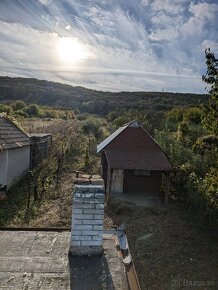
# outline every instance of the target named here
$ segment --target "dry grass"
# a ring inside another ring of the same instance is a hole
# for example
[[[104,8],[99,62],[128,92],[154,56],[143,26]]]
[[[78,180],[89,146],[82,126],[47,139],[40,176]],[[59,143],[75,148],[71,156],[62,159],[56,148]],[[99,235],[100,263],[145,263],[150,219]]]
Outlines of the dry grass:
[[[201,227],[183,210],[172,204],[168,210],[159,208],[144,208],[126,204],[111,204],[107,211],[107,220],[112,219],[114,224],[119,224],[125,222],[127,226],[127,235],[136,268],[142,289],[155,289],[159,290],[164,289],[214,289],[218,287],[217,274],[218,248],[217,237],[206,229]]]

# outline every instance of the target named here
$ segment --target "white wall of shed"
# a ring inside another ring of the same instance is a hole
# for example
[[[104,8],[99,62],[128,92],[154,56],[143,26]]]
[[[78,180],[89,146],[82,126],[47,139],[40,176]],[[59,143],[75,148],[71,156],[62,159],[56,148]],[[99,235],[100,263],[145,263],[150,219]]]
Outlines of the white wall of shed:
[[[8,157],[7,176],[7,186],[9,187],[12,183],[13,182],[20,178],[26,173],[28,172],[30,164],[30,146],[23,146],[25,147],[21,147],[10,149],[8,151]]]
[[[5,185],[7,182],[7,168],[8,152],[7,150],[3,150],[1,151],[0,152],[0,184],[1,184]]]

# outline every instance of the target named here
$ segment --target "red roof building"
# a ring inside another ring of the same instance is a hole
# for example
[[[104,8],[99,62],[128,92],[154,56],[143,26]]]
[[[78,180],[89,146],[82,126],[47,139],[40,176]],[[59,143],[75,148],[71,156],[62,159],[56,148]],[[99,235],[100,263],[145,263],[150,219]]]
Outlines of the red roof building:
[[[121,193],[142,194],[148,197],[161,197],[162,173],[165,173],[167,177],[172,169],[168,156],[154,140],[138,122],[134,121],[122,126],[97,146],[97,152],[101,153],[102,169],[102,176],[105,182],[106,192],[109,196],[110,193]]]

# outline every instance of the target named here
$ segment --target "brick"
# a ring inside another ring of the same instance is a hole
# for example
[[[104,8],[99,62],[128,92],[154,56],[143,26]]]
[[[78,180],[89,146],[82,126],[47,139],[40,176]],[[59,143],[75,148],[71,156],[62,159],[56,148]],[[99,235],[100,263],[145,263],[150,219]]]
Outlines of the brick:
[[[104,215],[102,215],[94,214],[94,219],[104,219]]]
[[[102,241],[102,236],[96,235],[98,236],[92,236],[92,240],[101,241]]]
[[[93,228],[93,230],[99,230],[103,231],[103,225],[94,225]]]
[[[81,235],[81,230],[77,230],[77,227],[74,227],[72,231],[72,235]]]
[[[83,204],[83,208],[90,209],[94,209],[95,207],[95,205],[93,204]]]
[[[100,220],[95,219],[97,220],[83,220],[82,223],[88,225],[103,225],[103,220],[102,219]]]
[[[79,220],[73,219],[72,223],[74,227],[74,225],[81,225],[82,224],[82,220]]]
[[[103,231],[99,231],[95,230],[97,231],[91,230],[82,230],[82,235],[88,235],[92,236],[97,235],[102,235],[103,233]]]
[[[78,213],[80,213],[80,215],[83,211],[83,209],[79,209],[75,208],[71,211],[73,211],[73,214]]]
[[[86,214],[94,214],[96,211],[96,209],[92,208],[94,209],[83,209],[83,213]]]
[[[83,219],[81,220],[86,219],[93,219],[93,214],[74,214],[74,219]]]
[[[72,236],[71,237],[71,241],[80,241],[81,240],[81,236],[79,235],[74,235]]]
[[[76,203],[83,203],[83,199],[81,198],[79,198],[75,197],[74,199],[73,197],[73,202]]]
[[[102,245],[102,241],[82,241],[81,244],[83,246],[101,246]]]
[[[87,241],[92,240],[92,237],[90,236],[73,236],[72,239],[72,241]]]
[[[104,210],[99,209],[101,210],[93,209],[83,209],[83,213],[92,214],[104,214]]]
[[[90,198],[94,198],[95,196],[95,194],[93,193],[88,193],[90,192],[87,193],[83,193],[82,197],[83,195],[83,198],[87,198],[85,199]]]
[[[77,225],[76,228],[78,230],[92,230],[92,225]]]
[[[96,204],[95,207],[97,209],[104,209],[104,204]]]
[[[95,198],[99,198],[104,199],[104,193],[95,193]]]
[[[71,246],[80,246],[80,244],[81,246],[80,241],[72,241],[71,239]]]
[[[86,200],[82,201],[86,204],[88,203],[95,204],[99,204],[100,202],[100,204],[104,203],[104,199],[89,199],[91,200]]]

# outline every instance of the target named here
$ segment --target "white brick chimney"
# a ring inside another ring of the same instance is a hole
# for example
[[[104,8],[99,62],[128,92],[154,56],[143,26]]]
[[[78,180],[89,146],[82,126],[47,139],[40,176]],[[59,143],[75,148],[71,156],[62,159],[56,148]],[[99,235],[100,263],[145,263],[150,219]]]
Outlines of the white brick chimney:
[[[102,250],[103,229],[104,215],[104,189],[103,180],[98,178],[99,179],[86,179],[85,182],[80,180],[75,184],[74,189],[73,197],[72,220],[70,252],[73,255],[97,255],[101,254]]]

